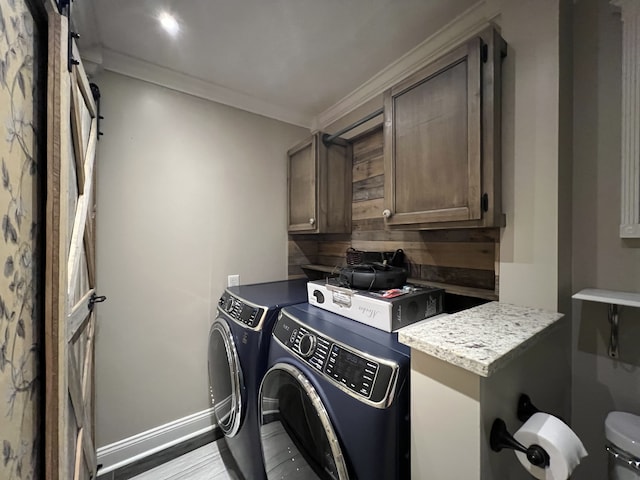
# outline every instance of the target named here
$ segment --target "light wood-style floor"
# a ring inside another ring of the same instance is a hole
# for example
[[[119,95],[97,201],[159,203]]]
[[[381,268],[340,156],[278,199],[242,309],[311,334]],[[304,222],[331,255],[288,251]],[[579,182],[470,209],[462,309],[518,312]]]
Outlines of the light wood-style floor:
[[[217,443],[210,443],[177,458],[145,472],[134,477],[130,480],[237,480],[237,477],[227,471],[220,454]]]

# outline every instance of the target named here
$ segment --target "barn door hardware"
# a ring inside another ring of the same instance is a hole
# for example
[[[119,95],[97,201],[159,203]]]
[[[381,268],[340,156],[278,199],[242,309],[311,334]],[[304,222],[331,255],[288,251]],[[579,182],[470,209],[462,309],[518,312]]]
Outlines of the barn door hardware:
[[[76,32],[70,31],[69,30],[68,47],[68,71],[71,73],[73,66],[80,64],[79,60],[75,59],[73,56],[73,40],[80,38],[80,34]]]
[[[90,87],[95,103],[96,101],[97,113],[97,121],[98,141],[103,134],[103,133],[100,129],[100,123],[104,118],[100,113],[100,101],[101,95],[99,87],[94,83],[90,83]]]
[[[70,17],[71,1],[72,0],[58,0],[56,1],[58,8],[58,10],[60,14],[65,16]]]
[[[90,312],[92,312],[95,304],[104,302],[108,298],[105,296],[97,296],[94,292],[91,296],[88,302],[88,308]]]
[[[78,59],[73,59],[73,40],[80,38],[79,33],[71,31],[71,14],[72,4],[73,0],[56,0],[58,10],[61,15],[66,16],[69,21],[69,25],[68,50],[68,71],[71,72],[74,65],[78,65],[79,63]]]

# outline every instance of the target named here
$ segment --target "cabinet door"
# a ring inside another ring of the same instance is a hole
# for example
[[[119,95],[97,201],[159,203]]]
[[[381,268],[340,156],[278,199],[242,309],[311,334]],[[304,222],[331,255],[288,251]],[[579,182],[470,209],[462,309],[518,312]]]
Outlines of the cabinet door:
[[[289,150],[288,155],[288,232],[307,232],[312,233],[317,231],[317,136],[313,136]]]
[[[385,210],[383,214],[387,225],[466,221],[481,218],[481,50],[482,46],[480,38],[476,38],[409,77],[385,93]]]

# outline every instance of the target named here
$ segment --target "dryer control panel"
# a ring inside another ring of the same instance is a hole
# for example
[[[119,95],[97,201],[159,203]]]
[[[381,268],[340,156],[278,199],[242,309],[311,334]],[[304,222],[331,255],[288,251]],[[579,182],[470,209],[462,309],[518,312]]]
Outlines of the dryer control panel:
[[[282,345],[331,382],[355,397],[365,402],[381,408],[388,406],[393,398],[398,369],[398,365],[385,359],[381,359],[349,346],[316,331],[294,319],[286,315],[281,314],[273,330],[273,335]]]
[[[252,328],[256,329],[260,327],[260,323],[265,313],[265,309],[245,302],[225,291],[220,298],[218,302],[218,308],[230,317],[237,322]]]

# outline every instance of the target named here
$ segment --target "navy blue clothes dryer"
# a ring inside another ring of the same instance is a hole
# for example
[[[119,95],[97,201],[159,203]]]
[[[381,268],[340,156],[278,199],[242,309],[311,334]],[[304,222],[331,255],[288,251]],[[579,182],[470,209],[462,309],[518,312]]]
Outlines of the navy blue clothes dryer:
[[[260,437],[267,478],[271,480],[286,478],[290,480],[368,480],[372,479],[405,480],[410,478],[410,457],[409,386],[410,350],[397,341],[397,334],[385,332],[307,304],[283,308],[273,331],[268,363],[269,368],[262,381],[259,394]]]
[[[216,316],[210,329],[208,351],[209,391],[215,422],[224,435],[220,441],[226,466],[231,472],[248,480],[260,480],[265,478],[259,439],[257,401],[259,386],[267,366],[267,358],[272,328],[282,307],[307,301],[306,279],[236,286],[227,288],[218,301]]]

